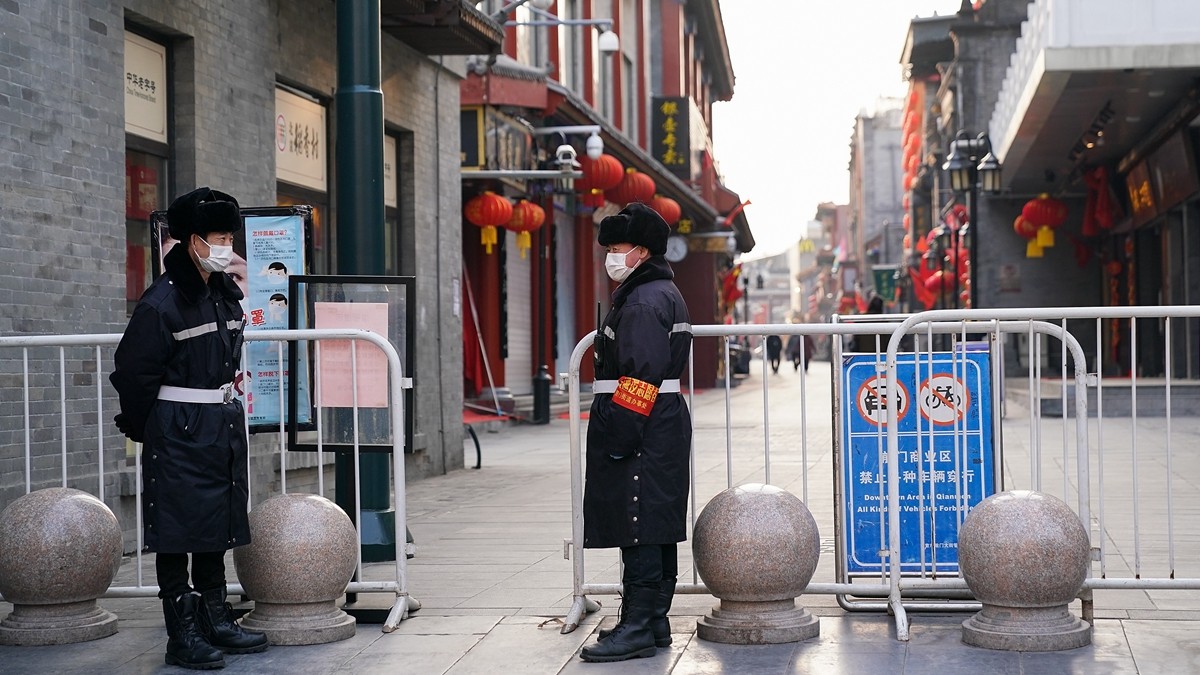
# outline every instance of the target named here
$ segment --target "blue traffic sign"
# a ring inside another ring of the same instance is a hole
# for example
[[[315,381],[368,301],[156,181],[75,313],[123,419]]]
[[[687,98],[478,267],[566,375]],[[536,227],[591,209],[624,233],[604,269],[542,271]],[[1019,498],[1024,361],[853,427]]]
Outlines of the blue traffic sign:
[[[993,418],[989,354],[985,352],[960,353],[899,354],[895,401],[888,401],[886,371],[873,355],[846,356],[842,366],[841,480],[844,516],[841,534],[848,573],[876,573],[889,571],[881,551],[887,550],[887,414],[890,406],[896,408],[900,486],[901,571],[913,573],[921,571],[957,572],[958,528],[969,509],[995,492]]]

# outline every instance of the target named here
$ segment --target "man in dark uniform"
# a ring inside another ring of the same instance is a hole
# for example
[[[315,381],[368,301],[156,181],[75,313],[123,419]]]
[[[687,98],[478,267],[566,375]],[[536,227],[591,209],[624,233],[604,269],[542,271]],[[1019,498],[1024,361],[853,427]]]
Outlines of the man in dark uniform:
[[[165,271],[140,298],[115,354],[115,369],[110,378],[119,395],[121,410],[115,420],[119,429],[132,440],[143,443],[142,462],[144,540],[148,549],[156,553],[156,569],[168,635],[166,663],[196,669],[223,668],[223,653],[263,652],[268,645],[265,635],[241,630],[226,599],[225,551],[249,543],[247,457],[243,408],[231,389],[239,364],[245,322],[240,302],[243,293],[224,271],[233,257],[233,235],[243,227],[238,204],[231,196],[204,187],[177,198],[166,212],[170,235],[180,242],[164,256]],[[192,585],[188,585],[188,553],[192,553]]]
[[[686,539],[686,519],[692,427],[690,413],[680,392],[679,377],[686,367],[691,343],[690,319],[682,297],[672,280],[673,272],[663,256],[670,228],[655,210],[636,202],[600,222],[598,241],[608,252],[606,265],[609,276],[620,284],[612,294],[612,306],[594,341],[596,380],[587,436],[586,486],[584,500],[585,548],[620,548],[623,565],[623,597],[620,621],[612,631],[602,631],[598,644],[584,648],[580,655],[586,661],[615,661],[655,655],[657,647],[671,644],[668,618],[678,574],[677,543]]]

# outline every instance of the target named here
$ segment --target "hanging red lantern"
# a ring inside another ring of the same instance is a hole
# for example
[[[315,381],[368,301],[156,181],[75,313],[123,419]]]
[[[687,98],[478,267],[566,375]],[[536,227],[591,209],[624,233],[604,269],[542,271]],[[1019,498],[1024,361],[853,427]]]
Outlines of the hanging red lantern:
[[[505,198],[491,191],[485,191],[467,202],[464,208],[464,214],[467,220],[482,229],[481,238],[481,244],[485,246],[486,253],[491,254],[493,245],[497,243],[496,227],[503,225],[512,217],[513,205]]]
[[[1064,223],[1068,214],[1067,206],[1061,201],[1051,197],[1047,193],[1042,193],[1036,198],[1027,202],[1022,209],[1022,217],[1037,228],[1037,244],[1041,247],[1050,247],[1054,245],[1054,238],[1053,231]]]
[[[605,202],[605,196],[603,191],[597,188],[591,188],[589,191],[579,194],[578,198],[581,205],[597,209],[603,206]]]
[[[902,220],[903,229],[907,232],[911,230],[911,213],[904,213]]]
[[[907,211],[910,209],[911,199],[911,192],[905,191],[902,196],[902,200],[901,207],[902,205],[902,210]]]
[[[609,201],[622,206],[635,202],[647,203],[654,197],[656,186],[654,180],[649,176],[631,167],[625,170],[625,174],[621,181],[615,187],[605,190],[605,196]]]
[[[1013,224],[1014,232],[1019,236],[1027,240],[1031,240],[1037,236],[1037,227],[1028,221],[1022,216],[1017,216]]]
[[[669,226],[673,226],[678,223],[682,215],[682,211],[678,202],[671,198],[656,194],[650,202],[649,206],[658,213]]]
[[[595,161],[586,156],[580,158],[580,167],[583,177],[575,181],[574,186],[576,192],[589,196],[595,188],[601,191],[613,188],[619,184],[624,176],[623,168],[619,160],[608,154],[601,154]]]
[[[906,233],[903,238],[902,244],[902,248],[906,251],[911,251],[911,234]]]
[[[531,238],[530,233],[540,228],[544,223],[546,216],[544,209],[535,203],[522,199],[513,207],[511,216],[504,226],[517,234],[516,241],[522,260],[526,257],[527,252],[531,245]]]

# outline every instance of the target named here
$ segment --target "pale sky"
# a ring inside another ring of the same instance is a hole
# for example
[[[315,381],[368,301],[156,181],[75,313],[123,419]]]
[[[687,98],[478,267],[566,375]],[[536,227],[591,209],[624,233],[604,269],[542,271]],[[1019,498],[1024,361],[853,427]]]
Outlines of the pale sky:
[[[813,218],[819,201],[847,202],[849,146],[855,116],[862,110],[874,112],[881,96],[899,97],[907,92],[899,60],[911,18],[955,14],[962,2],[956,0],[724,0],[721,7],[735,78],[733,100],[713,105],[714,152],[727,186],[752,203],[744,210],[758,245],[746,258],[757,258],[777,253],[803,236],[805,224]]]

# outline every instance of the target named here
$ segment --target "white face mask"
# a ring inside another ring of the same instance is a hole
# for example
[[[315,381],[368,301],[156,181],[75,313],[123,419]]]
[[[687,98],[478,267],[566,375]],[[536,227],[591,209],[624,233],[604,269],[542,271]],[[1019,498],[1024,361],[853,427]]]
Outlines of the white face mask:
[[[608,276],[615,282],[620,283],[624,281],[640,263],[640,261],[630,268],[626,263],[629,254],[637,249],[636,248],[624,253],[613,252],[607,254],[605,266]]]
[[[200,266],[206,271],[212,273],[223,272],[228,268],[232,261],[234,253],[232,246],[225,246],[210,244],[205,241],[210,250],[209,257],[201,257],[197,248],[197,256]]]

